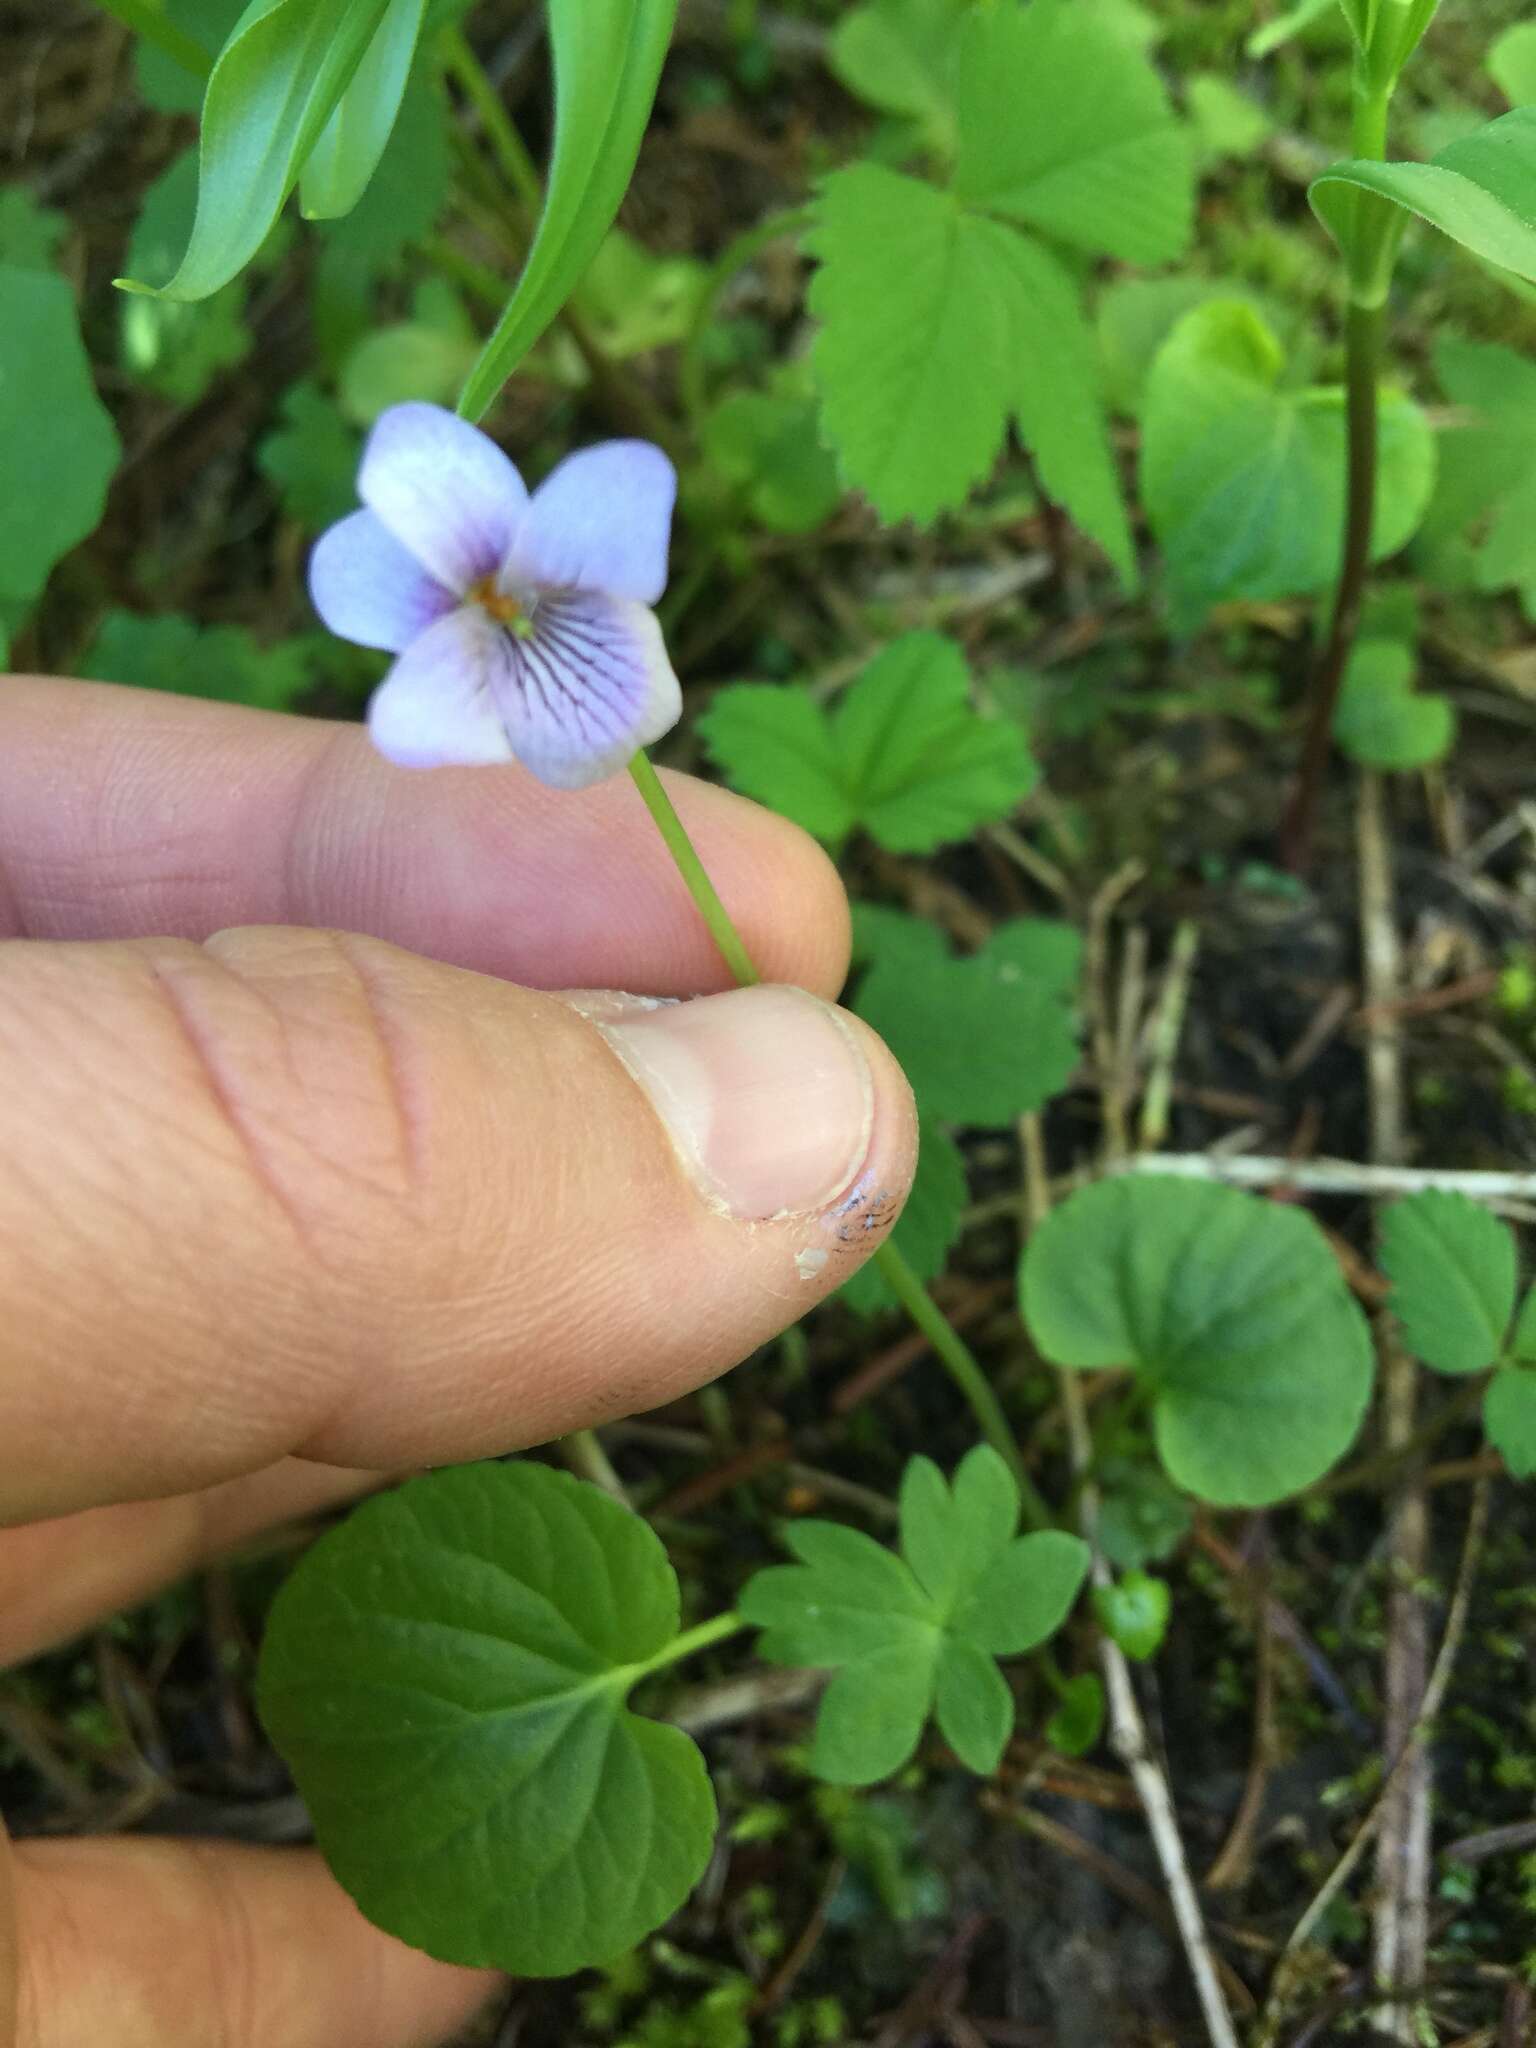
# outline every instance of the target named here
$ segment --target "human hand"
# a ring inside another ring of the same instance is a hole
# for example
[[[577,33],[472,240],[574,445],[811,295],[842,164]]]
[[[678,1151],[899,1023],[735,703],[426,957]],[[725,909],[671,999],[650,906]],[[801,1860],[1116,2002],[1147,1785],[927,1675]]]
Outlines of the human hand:
[[[514,768],[411,775],[377,761],[360,731],[113,688],[13,679],[0,700],[0,939],[0,1096],[0,1666],[31,1655],[265,1527],[364,1493],[381,1472],[502,1452],[666,1401],[734,1363],[829,1292],[879,1242],[910,1182],[916,1135],[905,1081],[865,1027],[801,993],[770,987],[666,1009],[534,992],[583,988],[672,997],[724,989],[728,978],[634,792],[622,782],[557,796]],[[22,1841],[6,1856],[0,1834],[0,2048],[387,2048],[441,2040],[474,2012],[490,1980],[410,1952],[364,1922],[311,1852],[138,1839]],[[798,831],[717,789],[673,777],[675,802],[765,974],[830,999],[846,967],[847,912],[833,869]]]

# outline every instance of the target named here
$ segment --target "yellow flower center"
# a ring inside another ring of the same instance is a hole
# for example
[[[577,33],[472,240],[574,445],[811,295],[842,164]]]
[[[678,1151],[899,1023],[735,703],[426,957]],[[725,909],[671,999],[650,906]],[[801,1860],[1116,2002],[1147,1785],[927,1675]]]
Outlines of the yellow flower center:
[[[493,621],[523,638],[529,637],[534,629],[526,607],[519,598],[499,589],[495,574],[487,574],[471,585],[467,594],[469,599],[480,607]]]

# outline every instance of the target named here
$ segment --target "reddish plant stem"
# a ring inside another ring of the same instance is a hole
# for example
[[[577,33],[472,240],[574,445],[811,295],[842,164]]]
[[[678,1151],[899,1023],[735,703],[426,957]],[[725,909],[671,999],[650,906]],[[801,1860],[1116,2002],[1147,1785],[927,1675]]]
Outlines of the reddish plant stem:
[[[1340,575],[1327,638],[1312,678],[1307,729],[1298,776],[1281,829],[1280,847],[1283,864],[1293,872],[1303,871],[1310,863],[1321,789],[1331,751],[1333,719],[1347,663],[1357,635],[1370,557],[1377,469],[1377,383],[1385,316],[1385,306],[1350,302],[1347,319],[1347,405],[1348,451],[1347,512]]]

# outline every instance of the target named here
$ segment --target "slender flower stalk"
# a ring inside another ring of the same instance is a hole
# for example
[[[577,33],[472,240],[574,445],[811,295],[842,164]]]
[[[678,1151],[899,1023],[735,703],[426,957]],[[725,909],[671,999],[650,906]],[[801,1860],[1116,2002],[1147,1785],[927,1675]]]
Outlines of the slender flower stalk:
[[[930,1295],[898,1246],[889,1237],[872,1256],[876,1266],[919,1330],[925,1335],[971,1409],[985,1438],[1006,1461],[1018,1486],[1026,1519],[1037,1529],[1052,1526],[1055,1519],[1024,1465],[1019,1446],[996,1394],[976,1358]],[[761,978],[649,759],[641,751],[630,764],[630,772],[703,919],[739,985],[753,985]]]

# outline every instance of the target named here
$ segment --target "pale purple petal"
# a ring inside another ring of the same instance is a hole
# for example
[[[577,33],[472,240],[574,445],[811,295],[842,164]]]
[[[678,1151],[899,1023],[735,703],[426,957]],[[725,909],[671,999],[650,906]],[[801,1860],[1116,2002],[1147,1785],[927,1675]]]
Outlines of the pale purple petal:
[[[309,563],[309,588],[315,609],[330,632],[359,645],[398,653],[457,604],[457,599],[421,567],[370,511],[350,515],[329,529],[314,547]]]
[[[513,756],[501,713],[488,685],[492,671],[504,661],[500,644],[506,636],[476,607],[461,607],[431,626],[401,654],[369,704],[368,725],[373,743],[388,760],[407,768],[506,762]]]
[[[504,560],[528,498],[516,467],[486,435],[442,408],[418,401],[394,406],[381,415],[368,438],[359,474],[359,495],[393,535],[438,581],[462,597],[476,581],[495,572]]]
[[[658,447],[636,440],[606,442],[567,457],[535,491],[514,538],[503,579],[510,584],[526,582],[553,588],[574,588],[652,605],[665,589],[671,517],[676,494],[676,475],[671,463]]]
[[[681,695],[654,614],[638,602],[573,591],[540,598],[530,638],[504,633],[505,664],[491,672],[491,683],[516,758],[544,782],[561,789],[582,789],[622,767],[637,750],[667,732],[681,714]]]

